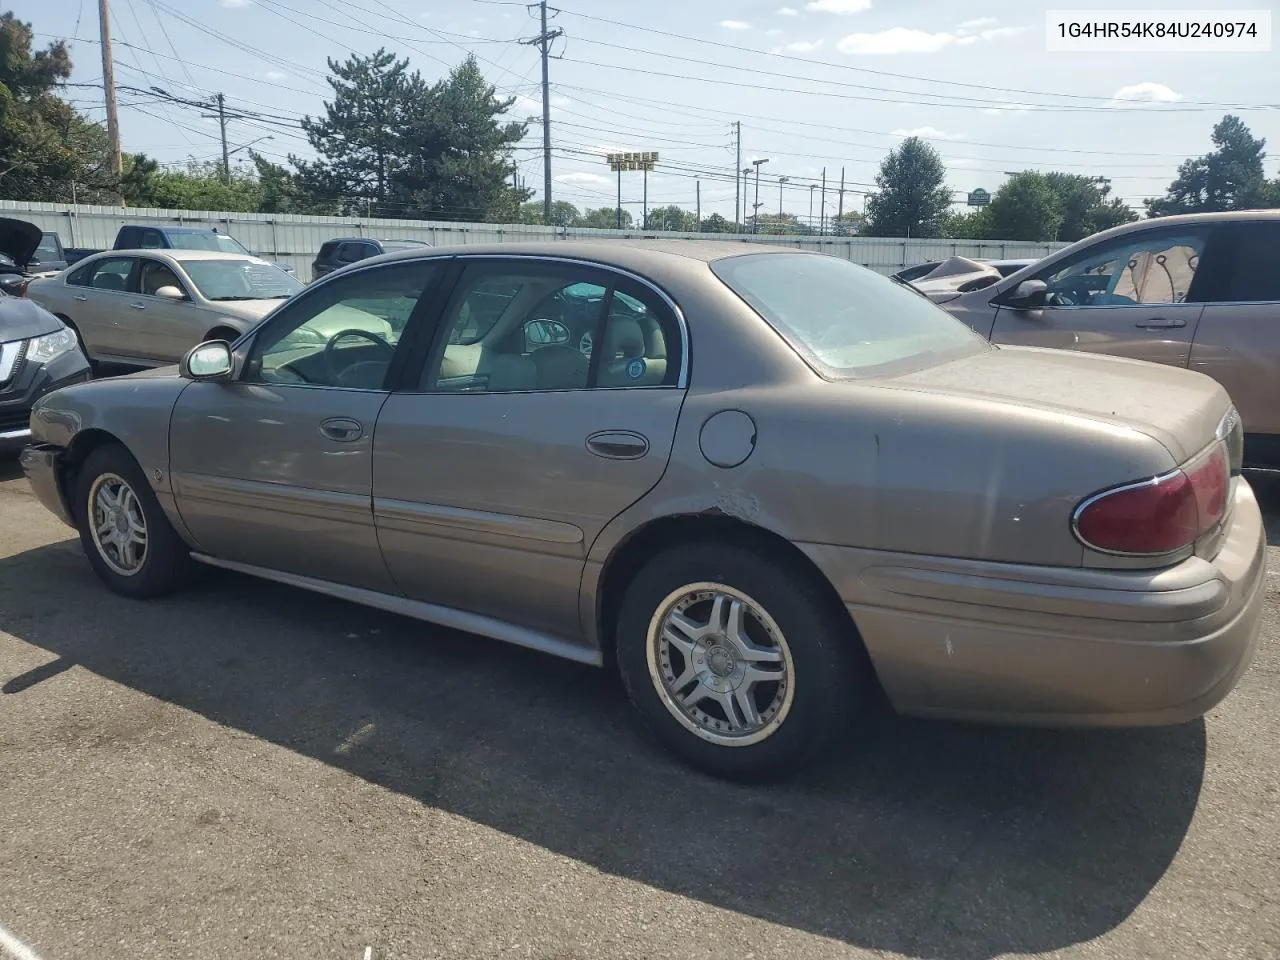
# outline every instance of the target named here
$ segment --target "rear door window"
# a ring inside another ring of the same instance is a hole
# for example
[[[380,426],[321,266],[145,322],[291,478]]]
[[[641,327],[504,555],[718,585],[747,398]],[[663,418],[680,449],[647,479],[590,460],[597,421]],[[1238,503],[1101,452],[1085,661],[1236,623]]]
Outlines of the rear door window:
[[[1211,303],[1267,303],[1280,302],[1280,221],[1237,222],[1225,225],[1216,232],[1212,246],[1206,253],[1202,282],[1197,291],[1197,299]]]
[[[130,280],[136,260],[131,257],[110,257],[93,264],[87,284],[96,289],[117,292],[131,292]]]

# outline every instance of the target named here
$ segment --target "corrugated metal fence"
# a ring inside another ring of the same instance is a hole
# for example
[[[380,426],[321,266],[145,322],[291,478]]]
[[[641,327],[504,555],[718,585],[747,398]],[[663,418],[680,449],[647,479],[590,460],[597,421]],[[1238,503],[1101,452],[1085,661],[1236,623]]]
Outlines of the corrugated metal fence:
[[[984,259],[1039,258],[1066,244],[1013,241],[958,241],[931,239],[743,235],[559,228],[516,224],[476,223],[172,210],[8,201],[0,200],[0,214],[29,220],[46,230],[57,231],[66,248],[110,248],[120,227],[127,224],[157,224],[219,227],[262,256],[292,264],[300,279],[310,280],[311,263],[323,242],[334,237],[357,236],[424,240],[437,246],[543,239],[659,237],[749,241],[788,245],[837,255],[886,274],[914,264],[958,255]]]

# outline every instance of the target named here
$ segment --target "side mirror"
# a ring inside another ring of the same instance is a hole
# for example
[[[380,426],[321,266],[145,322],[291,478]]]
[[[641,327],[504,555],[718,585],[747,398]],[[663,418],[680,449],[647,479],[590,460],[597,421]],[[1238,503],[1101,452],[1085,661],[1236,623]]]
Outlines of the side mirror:
[[[186,295],[179,287],[171,285],[164,285],[155,290],[155,295],[164,298],[174,300],[186,300]]]
[[[558,321],[547,319],[535,319],[526,323],[524,327],[526,342],[531,345],[547,345],[568,343],[571,337],[571,333],[566,325]]]
[[[1016,309],[1035,309],[1044,306],[1047,298],[1047,285],[1043,280],[1035,279],[1029,279],[1023,281],[1003,299],[1005,304]]]
[[[184,357],[179,366],[180,375],[185,378],[195,380],[225,380],[231,377],[233,370],[233,359],[230,345],[224,341],[207,341],[192,348]]]

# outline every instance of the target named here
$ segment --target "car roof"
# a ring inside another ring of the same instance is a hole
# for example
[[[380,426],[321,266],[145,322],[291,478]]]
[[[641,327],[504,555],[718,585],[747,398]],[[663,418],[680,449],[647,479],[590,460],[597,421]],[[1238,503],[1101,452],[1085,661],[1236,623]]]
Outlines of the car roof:
[[[676,261],[699,261],[708,263],[742,255],[769,253],[786,253],[810,256],[815,253],[800,248],[764,243],[684,239],[632,239],[602,238],[598,240],[580,239],[556,241],[517,241],[501,243],[467,244],[429,247],[386,254],[378,259],[387,261],[408,260],[425,257],[470,256],[513,256],[584,260],[641,272],[673,266]]]
[[[177,248],[136,248],[105,251],[94,256],[102,259],[124,255],[135,256],[142,255],[172,259],[180,262],[185,261],[216,260],[239,261],[250,259],[260,259],[251,254],[208,250],[197,250]]]

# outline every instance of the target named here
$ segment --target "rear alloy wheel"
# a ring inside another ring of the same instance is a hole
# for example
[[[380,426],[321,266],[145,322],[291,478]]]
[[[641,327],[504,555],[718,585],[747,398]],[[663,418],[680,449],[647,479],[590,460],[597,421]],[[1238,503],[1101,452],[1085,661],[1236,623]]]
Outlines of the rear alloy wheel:
[[[741,780],[765,780],[783,777],[814,759],[848,729],[850,717],[861,702],[869,670],[858,652],[859,641],[848,615],[802,573],[746,547],[709,543],[670,550],[649,561],[628,588],[620,611],[617,642],[620,671],[633,703],[658,738],[696,767],[714,775]]]
[[[98,576],[114,592],[134,598],[149,598],[173,591],[181,582],[190,567],[189,551],[169,522],[138,464],[122,446],[113,444],[95,449],[82,464],[76,479],[76,518],[83,550]]]

